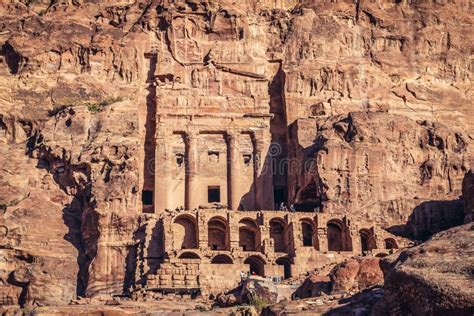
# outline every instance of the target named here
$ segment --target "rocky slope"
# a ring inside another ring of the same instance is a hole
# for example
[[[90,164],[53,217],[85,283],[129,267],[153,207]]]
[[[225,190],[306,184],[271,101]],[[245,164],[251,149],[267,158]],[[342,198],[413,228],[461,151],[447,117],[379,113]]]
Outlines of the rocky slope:
[[[398,256],[393,256],[385,261],[383,266],[385,271],[384,299],[374,308],[375,315],[382,314],[397,315],[401,314],[426,315],[471,315],[474,311],[474,283],[472,267],[474,266],[474,224],[470,223],[441,232],[435,235],[427,242],[419,246],[404,251]]]
[[[143,231],[138,230],[142,207],[139,193],[152,182],[149,169],[154,144],[155,83],[161,102],[172,104],[175,100],[159,93],[161,84],[183,93],[185,101],[194,98],[183,91],[198,83],[185,69],[184,61],[206,64],[211,57],[215,62],[242,63],[240,73],[257,75],[271,81],[272,85],[263,93],[230,86],[229,91],[240,95],[247,107],[270,102],[281,125],[298,131],[298,141],[288,142],[289,154],[300,159],[305,152],[312,157],[328,156],[331,167],[327,171],[319,163],[316,175],[303,172],[290,181],[294,201],[315,201],[327,209],[341,203],[348,212],[382,222],[387,227],[404,224],[414,212],[415,230],[408,228],[415,236],[439,232],[440,214],[457,224],[459,208],[450,204],[461,195],[461,180],[470,165],[474,127],[471,84],[472,66],[470,62],[473,9],[467,2],[447,3],[440,1],[341,1],[337,3],[321,3],[317,1],[173,1],[161,0],[89,1],[85,0],[43,1],[8,0],[0,4],[0,227],[0,305],[33,304],[64,304],[77,295],[123,294],[134,281],[136,245]],[[182,24],[198,12],[205,17],[204,23]],[[368,158],[369,171],[362,168]],[[310,118],[307,125],[299,118]]]

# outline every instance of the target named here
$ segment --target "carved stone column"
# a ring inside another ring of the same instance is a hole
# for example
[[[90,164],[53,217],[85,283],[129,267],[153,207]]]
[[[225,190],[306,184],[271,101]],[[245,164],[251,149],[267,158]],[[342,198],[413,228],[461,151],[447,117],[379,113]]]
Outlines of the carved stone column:
[[[192,210],[199,207],[198,184],[199,186],[198,171],[198,162],[197,143],[198,137],[197,133],[191,132],[186,135],[186,184],[185,188],[186,192],[185,194],[186,208]]]
[[[240,250],[239,241],[239,218],[236,213],[231,213],[229,217],[228,218],[229,228],[230,248],[232,251],[236,251]]]
[[[323,252],[327,252],[328,250],[328,249],[327,228],[323,227],[320,227],[316,228],[316,238],[318,242],[319,246],[319,251]]]
[[[154,168],[155,182],[154,199],[155,213],[163,212],[166,209],[171,209],[173,200],[171,189],[171,174],[172,150],[168,140],[169,140],[168,134],[165,127],[160,127],[156,135],[155,161]],[[152,166],[145,166],[146,168],[150,168]]]
[[[238,134],[234,133],[229,133],[227,136],[227,142],[229,154],[229,158],[228,167],[230,171],[229,191],[228,198],[229,208],[233,210],[238,210],[241,198],[241,191],[239,187],[240,183],[240,179],[239,178],[241,170],[241,164],[239,152],[238,141]]]

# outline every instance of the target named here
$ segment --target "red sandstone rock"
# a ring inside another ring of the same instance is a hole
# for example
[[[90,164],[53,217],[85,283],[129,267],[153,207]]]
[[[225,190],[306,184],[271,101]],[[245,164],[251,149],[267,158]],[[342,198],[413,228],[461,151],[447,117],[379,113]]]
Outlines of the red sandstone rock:
[[[472,51],[472,10],[467,2],[445,3],[438,1],[341,1],[332,4],[315,1],[214,1],[19,1],[0,2],[0,217],[0,305],[63,304],[80,295],[127,294],[130,287],[154,278],[185,283],[193,280],[168,280],[171,274],[156,274],[161,260],[171,254],[164,254],[162,233],[175,227],[160,227],[160,219],[141,214],[151,209],[140,201],[142,191],[154,190],[153,159],[157,144],[157,112],[199,116],[204,110],[217,115],[263,112],[273,125],[265,130],[281,148],[280,161],[286,157],[303,162],[308,158],[317,158],[316,170],[310,166],[287,177],[275,177],[275,183],[289,188],[288,201],[309,208],[322,206],[327,213],[353,216],[365,228],[404,224],[414,212],[408,229],[415,235],[428,235],[458,223],[461,203],[454,201],[460,194],[460,182],[472,158],[473,123],[470,55]],[[345,236],[352,236],[357,247],[358,231],[345,230]],[[213,118],[210,124],[228,127],[230,123]],[[317,233],[322,240],[326,238],[324,222]],[[199,253],[209,259],[213,253],[207,249]],[[272,193],[273,187],[265,182],[261,185]],[[196,268],[184,269],[196,277]],[[272,204],[273,196],[266,196],[265,203]],[[274,245],[273,237],[263,245]],[[300,262],[320,259],[304,257]],[[381,249],[384,239],[376,241]],[[352,271],[346,278],[352,282]]]
[[[462,189],[463,194],[465,210],[464,213],[465,216],[464,221],[467,223],[474,221],[474,174],[472,170],[470,170],[465,176],[463,182],[463,191]]]
[[[473,250],[474,230],[474,224],[470,223],[441,232],[435,235],[428,241],[418,246],[403,251],[399,254],[391,256],[383,260],[384,277],[385,281],[384,288],[384,299],[379,303],[374,311],[375,315],[383,314],[388,315],[410,314],[417,315],[472,315],[474,311],[474,282],[472,276],[472,268],[474,264]]]
[[[331,290],[331,285],[329,276],[325,276],[314,274],[304,280],[302,284],[297,290],[294,294],[294,298],[299,298],[301,299],[311,297],[319,296],[323,293],[329,294]]]
[[[359,258],[350,259],[342,263],[335,266],[331,272],[330,275],[333,293],[346,292],[352,291],[357,292],[371,286],[383,284],[383,273],[380,267],[380,258],[374,257],[357,257]]]

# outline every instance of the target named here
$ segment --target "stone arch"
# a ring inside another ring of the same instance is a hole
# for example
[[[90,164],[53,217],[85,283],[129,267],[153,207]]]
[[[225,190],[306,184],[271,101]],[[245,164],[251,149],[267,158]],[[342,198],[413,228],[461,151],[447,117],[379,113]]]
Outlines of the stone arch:
[[[343,222],[337,219],[333,219],[327,222],[327,232],[328,250],[331,251],[342,251],[343,249],[343,239],[344,227]]]
[[[186,252],[181,253],[178,258],[181,259],[201,259],[199,255],[194,252],[188,251],[184,251]]]
[[[368,229],[363,229],[359,230],[359,234],[361,243],[361,248],[362,252],[369,251],[370,251],[377,248],[376,243],[376,241],[373,232]]]
[[[172,226],[173,230],[174,244],[174,249],[193,249],[197,248],[198,244],[198,236],[197,223],[195,218],[187,214],[177,216],[174,221]]]
[[[385,244],[385,249],[398,249],[398,245],[396,241],[394,240],[396,239],[391,238],[387,238],[384,240]]]
[[[220,216],[216,216],[211,218],[208,222],[208,245],[211,250],[230,250],[230,244],[229,227],[228,223],[226,219]]]
[[[320,191],[314,177],[307,185],[300,189],[297,195],[294,203],[296,210],[311,211],[320,207],[321,205],[321,199],[318,193]],[[310,164],[305,165],[305,167],[309,167]]]
[[[258,251],[260,244],[260,230],[258,225],[255,220],[249,218],[245,218],[239,221],[239,246],[243,248],[243,251]]]
[[[308,247],[315,246],[314,229],[314,225],[312,220],[308,219],[304,218],[306,219],[301,219],[302,240],[303,244],[304,247]]]
[[[255,255],[248,257],[244,262],[244,264],[249,264],[250,266],[250,272],[251,274],[255,273],[257,275],[264,277],[265,275],[264,270],[265,262],[261,257]]]
[[[280,257],[274,262],[278,265],[282,265],[284,268],[284,279],[287,279],[291,277],[292,276],[291,269],[291,262],[289,258],[287,257]]]
[[[227,255],[223,254],[218,254],[220,255],[216,255],[211,261],[211,264],[233,264],[233,262],[232,258]]]
[[[277,252],[284,252],[286,247],[285,238],[286,223],[285,223],[283,219],[278,218],[274,218],[269,221],[270,227],[270,236],[274,241],[274,251]]]
[[[349,221],[344,221],[337,219],[330,219],[327,224],[328,249],[330,251],[353,251],[351,233],[348,226]]]

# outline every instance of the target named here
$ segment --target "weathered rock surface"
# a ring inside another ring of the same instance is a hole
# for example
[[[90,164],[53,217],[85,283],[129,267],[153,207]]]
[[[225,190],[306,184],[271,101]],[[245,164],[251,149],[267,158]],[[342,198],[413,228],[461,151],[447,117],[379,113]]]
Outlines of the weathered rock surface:
[[[380,258],[374,257],[357,257],[359,258],[350,259],[335,266],[330,274],[331,284],[332,285],[331,289],[332,293],[349,292],[349,291],[358,292],[372,286],[379,285],[383,285],[384,280],[382,271],[380,267]]]
[[[304,298],[320,296],[322,293],[329,294],[331,291],[331,284],[329,276],[328,276],[314,274],[304,280],[300,287],[296,290],[294,294],[294,298]]]
[[[464,214],[465,216],[464,221],[467,223],[474,221],[474,175],[473,170],[470,170],[465,176],[463,180],[462,189],[464,201],[464,210],[465,210]]]
[[[432,123],[425,121],[417,121],[401,116],[381,112],[371,113],[356,112],[343,116],[333,116],[329,118],[299,120],[292,129],[294,157],[308,168],[304,170],[295,170],[289,187],[295,190],[297,205],[318,207],[327,212],[346,212],[357,215],[369,221],[374,221],[387,228],[392,227],[393,231],[418,239],[423,239],[432,234],[463,223],[463,203],[459,199],[464,173],[469,170],[472,157],[472,149],[467,145],[471,142],[462,133],[438,123]]]
[[[419,246],[402,251],[399,255],[393,255],[383,260],[383,267],[385,275],[384,298],[374,310],[374,315],[386,314],[391,315],[407,314],[420,315],[471,315],[474,311],[474,280],[473,276],[474,256],[474,224],[470,223],[441,232],[435,235],[428,241]]]
[[[376,257],[355,257],[347,260],[335,266],[331,271],[328,276],[322,275],[314,274],[307,278],[295,292],[293,296],[299,299],[337,294],[344,294],[358,292],[370,287],[384,285],[383,273],[380,267],[380,258]]]
[[[199,107],[256,109],[270,103],[283,131],[292,126],[287,150],[291,159],[317,158],[315,169],[301,171],[288,181],[291,200],[302,205],[322,205],[327,210],[342,209],[388,227],[405,223],[413,212],[413,224],[405,228],[415,237],[427,235],[459,223],[461,180],[471,161],[473,136],[472,77],[472,7],[468,2],[446,3],[438,1],[341,1],[333,4],[316,1],[169,1],[165,0],[89,1],[11,1],[0,2],[0,257],[0,305],[65,304],[78,295],[124,294],[135,281],[136,258],[140,253],[137,241],[144,232],[137,230],[143,206],[138,193],[152,185],[148,169],[154,149],[154,84],[164,105],[189,107],[190,113],[199,113]],[[270,80],[271,86],[263,90],[244,83],[236,85],[219,77],[187,71],[186,64],[213,65],[247,78]],[[202,24],[184,22],[198,11],[207,18]],[[206,88],[216,92],[216,97],[208,97]],[[287,135],[278,131],[275,135],[285,140]],[[188,92],[200,88],[199,97]],[[440,303],[440,308],[452,306]]]
[[[219,294],[216,298],[216,303],[222,307],[226,307],[243,304],[254,304],[256,303],[268,305],[277,303],[282,300],[289,300],[290,296],[285,296],[286,292],[290,293],[292,292],[284,291],[289,286],[283,285],[278,285],[264,278],[251,276],[247,280],[243,281],[239,287],[226,293]]]

